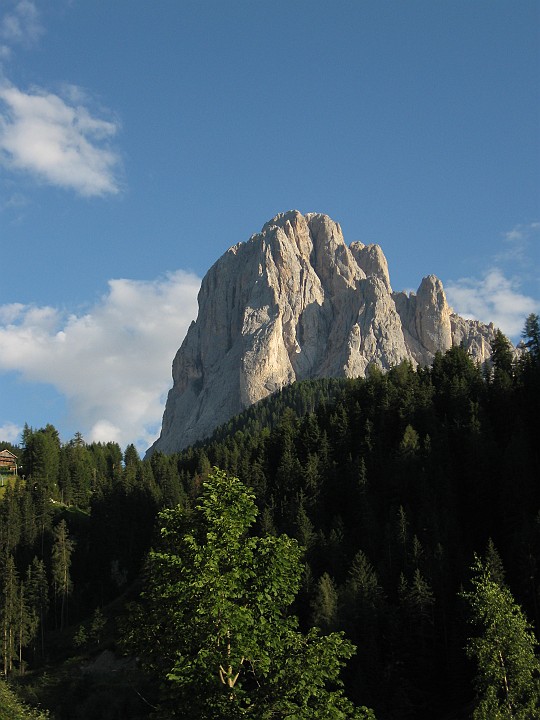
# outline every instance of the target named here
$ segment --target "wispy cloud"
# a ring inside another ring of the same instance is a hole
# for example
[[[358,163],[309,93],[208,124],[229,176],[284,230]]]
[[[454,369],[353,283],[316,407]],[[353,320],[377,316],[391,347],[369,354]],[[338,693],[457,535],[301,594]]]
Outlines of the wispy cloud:
[[[35,4],[29,0],[21,0],[12,5],[12,9],[5,13],[0,19],[0,39],[2,43],[0,46],[0,57],[6,58],[10,56],[12,45],[30,45],[36,42],[44,32],[44,28],[40,20],[39,12]]]
[[[93,116],[86,106],[79,102],[84,96],[80,89],[70,86],[68,90],[69,98],[64,99],[58,95],[39,89],[26,93],[9,83],[5,83],[0,86],[0,160],[4,166],[28,173],[46,183],[73,190],[84,196],[102,196],[120,191],[117,173],[119,165],[119,156],[110,146],[110,140],[119,130],[119,122]]]
[[[495,261],[499,264],[517,263],[523,266],[527,265],[530,248],[532,243],[537,242],[540,232],[540,222],[534,222],[527,224],[519,224],[503,235],[503,247],[499,253],[495,256]]]
[[[0,306],[0,372],[19,371],[22,380],[52,384],[66,399],[73,423],[89,441],[117,441],[123,446],[132,441],[142,449],[148,447],[157,435],[164,407],[165,395],[171,384],[171,359],[178,348],[197,309],[196,297],[201,280],[193,274],[177,271],[155,281],[111,280],[107,294],[86,313],[68,315],[56,308],[28,306],[17,304]]]

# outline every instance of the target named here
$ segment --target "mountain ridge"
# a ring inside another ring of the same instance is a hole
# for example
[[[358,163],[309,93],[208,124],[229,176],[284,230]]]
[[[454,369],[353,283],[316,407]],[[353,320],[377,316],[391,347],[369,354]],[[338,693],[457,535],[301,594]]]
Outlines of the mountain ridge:
[[[211,434],[214,428],[264,397],[297,380],[322,377],[363,377],[372,364],[385,370],[407,359],[415,366],[430,364],[435,354],[462,343],[476,361],[482,362],[490,357],[495,327],[459,317],[448,305],[441,281],[434,274],[423,278],[416,293],[393,292],[387,262],[381,247],[357,242],[346,245],[340,226],[325,214],[291,211],[277,215],[247,241],[234,245],[215,262],[204,277],[198,297],[199,309],[197,320],[192,323],[173,361],[173,385],[168,395],[160,437],[148,451],[175,452]]]

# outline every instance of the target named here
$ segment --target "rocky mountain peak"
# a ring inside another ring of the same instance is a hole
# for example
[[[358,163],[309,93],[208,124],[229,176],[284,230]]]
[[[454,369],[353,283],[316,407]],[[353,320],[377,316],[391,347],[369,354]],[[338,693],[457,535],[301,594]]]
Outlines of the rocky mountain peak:
[[[405,359],[424,366],[432,362],[434,354],[462,341],[476,360],[483,361],[490,355],[495,328],[457,317],[448,306],[441,281],[433,275],[423,278],[416,294],[393,293],[387,263],[381,247],[354,242],[347,247],[340,226],[326,215],[294,211],[278,214],[246,242],[232,246],[207,272],[199,293],[199,311],[173,361],[173,386],[168,395],[160,437],[149,451],[175,452],[210,434],[214,428],[248,406],[298,379],[323,377],[364,376],[371,364],[387,369]]]

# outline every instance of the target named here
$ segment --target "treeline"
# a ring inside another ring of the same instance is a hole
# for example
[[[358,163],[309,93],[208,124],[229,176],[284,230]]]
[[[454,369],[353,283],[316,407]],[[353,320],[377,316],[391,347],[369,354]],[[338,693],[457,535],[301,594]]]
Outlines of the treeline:
[[[288,533],[305,546],[307,566],[298,611],[305,625],[316,624],[328,631],[343,628],[359,649],[349,666],[348,691],[353,700],[374,707],[378,718],[433,717],[471,701],[474,669],[465,657],[467,610],[458,592],[468,581],[474,552],[502,563],[510,589],[538,628],[540,539],[539,426],[540,393],[538,333],[525,351],[516,357],[503,334],[497,334],[492,365],[481,370],[459,346],[436,358],[431,368],[415,370],[406,362],[384,374],[373,368],[366,380],[350,380],[333,387],[334,400],[301,417],[286,408],[273,429],[251,434],[238,429],[234,435],[179,454],[175,459],[181,477],[203,478],[213,464],[238,477],[254,489],[260,509],[259,528],[262,533]],[[257,405],[250,412],[249,423],[256,421]],[[303,393],[302,383],[289,392]]]
[[[123,453],[116,443],[85,443],[80,434],[66,444],[62,444],[55,427],[48,425],[40,429],[24,428],[22,448],[3,443],[19,457],[19,476],[3,476],[3,493],[0,510],[0,663],[6,676],[15,671],[22,673],[29,662],[35,666],[48,658],[47,637],[54,631],[62,631],[67,626],[98,612],[103,605],[123,591],[138,575],[142,556],[147,552],[158,507],[168,498],[156,486],[150,465],[142,464],[132,444]]]
[[[461,708],[473,699],[474,668],[463,653],[469,634],[466,605],[459,593],[468,584],[474,552],[501,568],[501,576],[534,624],[539,628],[540,556],[540,331],[533,315],[525,329],[526,346],[517,356],[501,333],[496,338],[492,365],[481,370],[459,346],[435,358],[432,368],[414,369],[406,362],[384,374],[373,367],[366,379],[302,382],[252,408],[208,442],[171,456],[156,453],[142,461],[131,444],[123,453],[116,443],[85,443],[80,434],[64,445],[53,426],[24,430],[22,448],[13,448],[22,466],[20,478],[6,488],[0,507],[0,654],[5,673],[20,671],[29,663],[36,667],[48,657],[50,637],[68,627],[74,638],[112,600],[134,585],[153,540],[156,513],[164,507],[191,507],[213,465],[238,477],[254,491],[258,508],[257,531],[265,535],[288,533],[305,548],[303,581],[295,608],[304,629],[316,624],[326,632],[343,629],[358,649],[346,670],[346,694],[355,702],[373,707],[378,719],[440,717],[451,708]]]

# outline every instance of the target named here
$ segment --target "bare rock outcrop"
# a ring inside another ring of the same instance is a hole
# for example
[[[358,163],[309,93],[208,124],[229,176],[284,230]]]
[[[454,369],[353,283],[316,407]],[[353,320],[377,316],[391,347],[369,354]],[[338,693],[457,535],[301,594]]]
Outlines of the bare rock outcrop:
[[[434,276],[424,277],[416,294],[392,293],[386,259],[380,247],[354,242],[346,246],[339,224],[325,215],[292,211],[277,215],[248,241],[231,247],[209,270],[199,291],[199,317],[192,324],[173,362],[173,386],[168,395],[160,437],[149,451],[175,452],[210,434],[218,426],[243,409],[296,380],[317,377],[364,376],[371,364],[387,370],[405,358],[415,364],[428,365],[438,350],[444,352],[454,344],[462,343],[480,363],[489,357],[495,328],[457,317],[448,306],[441,282]]]

